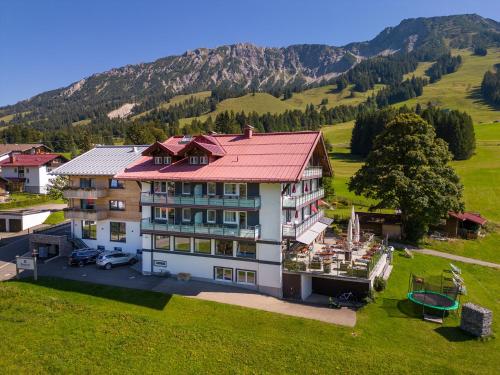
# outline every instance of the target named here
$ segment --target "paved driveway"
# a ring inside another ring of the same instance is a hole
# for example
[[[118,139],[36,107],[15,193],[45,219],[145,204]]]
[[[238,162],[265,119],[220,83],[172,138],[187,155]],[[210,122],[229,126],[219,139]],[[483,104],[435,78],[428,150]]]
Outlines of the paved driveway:
[[[39,266],[39,274],[43,276],[53,276],[80,281],[85,281],[100,284],[155,291],[167,294],[176,294],[189,297],[252,308],[298,317],[317,320],[330,323],[352,327],[356,324],[356,312],[348,307],[337,310],[322,306],[308,305],[286,301],[260,294],[256,292],[226,285],[196,281],[182,282],[172,278],[164,278],[153,276],[145,276],[128,266],[116,267],[109,271],[99,269],[93,265],[88,265],[84,267],[68,267],[64,258],[59,258]],[[24,275],[29,276],[27,270]]]

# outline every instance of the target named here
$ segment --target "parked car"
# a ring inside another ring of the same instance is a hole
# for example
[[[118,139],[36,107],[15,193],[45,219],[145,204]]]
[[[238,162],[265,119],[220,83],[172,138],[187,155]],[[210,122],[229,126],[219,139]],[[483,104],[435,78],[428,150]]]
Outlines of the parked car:
[[[96,263],[98,267],[103,268],[109,270],[114,266],[128,264],[132,265],[137,262],[136,254],[134,254],[118,251],[106,251],[98,255]]]
[[[68,259],[68,264],[71,266],[78,266],[82,267],[87,264],[92,263],[96,263],[97,258],[100,253],[98,250],[90,248],[81,248],[83,249],[78,249],[72,252],[72,253]]]

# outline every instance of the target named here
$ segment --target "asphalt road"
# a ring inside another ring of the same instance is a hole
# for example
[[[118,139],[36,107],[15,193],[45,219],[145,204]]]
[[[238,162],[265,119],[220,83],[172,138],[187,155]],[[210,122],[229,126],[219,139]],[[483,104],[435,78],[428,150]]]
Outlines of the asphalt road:
[[[32,251],[29,248],[29,234],[25,233],[22,233],[17,236],[10,237],[6,239],[2,240],[2,246],[0,246],[0,280],[10,279],[15,274],[15,259],[16,255],[23,255]],[[70,230],[70,224],[57,227],[53,229],[49,229],[43,232],[49,234],[60,235],[68,233]]]

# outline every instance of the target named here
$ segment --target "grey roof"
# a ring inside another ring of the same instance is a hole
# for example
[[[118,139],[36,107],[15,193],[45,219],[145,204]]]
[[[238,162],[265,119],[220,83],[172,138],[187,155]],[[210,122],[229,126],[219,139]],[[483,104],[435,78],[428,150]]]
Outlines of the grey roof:
[[[124,170],[126,166],[135,161],[142,156],[141,154],[148,146],[147,145],[133,146],[98,146],[79,156],[52,171],[52,175],[104,175],[111,176]]]

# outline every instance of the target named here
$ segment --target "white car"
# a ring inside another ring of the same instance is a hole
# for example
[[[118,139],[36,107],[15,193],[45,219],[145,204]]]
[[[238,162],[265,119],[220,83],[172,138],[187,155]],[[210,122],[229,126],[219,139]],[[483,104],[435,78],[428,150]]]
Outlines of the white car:
[[[115,266],[128,264],[131,265],[137,263],[137,258],[135,254],[128,253],[120,251],[106,251],[102,253],[97,257],[96,265],[100,268],[108,270]]]

